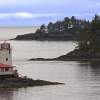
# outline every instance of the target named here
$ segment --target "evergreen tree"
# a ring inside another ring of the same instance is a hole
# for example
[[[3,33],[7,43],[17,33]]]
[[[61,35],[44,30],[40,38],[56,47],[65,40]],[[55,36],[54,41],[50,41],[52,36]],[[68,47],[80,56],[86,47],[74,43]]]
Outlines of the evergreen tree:
[[[90,53],[94,54],[98,52],[100,52],[100,38],[99,40],[100,36],[100,17],[97,15],[95,15],[95,16],[91,23],[90,24],[90,25],[85,26],[85,27],[82,31],[79,36],[78,47],[79,50],[86,51]]]

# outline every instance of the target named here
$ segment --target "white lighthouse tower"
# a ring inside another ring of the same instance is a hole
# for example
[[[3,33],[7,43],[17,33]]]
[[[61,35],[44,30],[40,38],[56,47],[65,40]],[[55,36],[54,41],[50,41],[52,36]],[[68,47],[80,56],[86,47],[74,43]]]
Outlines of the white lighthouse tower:
[[[10,43],[6,43],[6,40],[5,42],[0,44],[0,63],[8,65],[11,65],[12,67],[12,51],[10,45]]]
[[[7,43],[6,41],[0,44],[0,77],[4,78],[5,77],[11,77],[15,75],[14,65],[13,67],[12,64],[12,50],[10,44],[11,43]]]

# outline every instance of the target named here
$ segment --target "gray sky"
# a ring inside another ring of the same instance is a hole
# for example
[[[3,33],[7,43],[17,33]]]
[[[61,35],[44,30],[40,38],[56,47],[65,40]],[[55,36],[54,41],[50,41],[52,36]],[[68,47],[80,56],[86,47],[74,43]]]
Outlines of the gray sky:
[[[92,18],[95,14],[99,14],[100,10],[100,0],[0,0],[0,24],[1,26],[18,25],[26,26],[39,25],[44,23],[48,24],[47,23],[51,21],[62,20],[64,17],[69,16],[69,17],[74,15],[75,16],[78,18],[83,18],[88,20],[92,19]]]

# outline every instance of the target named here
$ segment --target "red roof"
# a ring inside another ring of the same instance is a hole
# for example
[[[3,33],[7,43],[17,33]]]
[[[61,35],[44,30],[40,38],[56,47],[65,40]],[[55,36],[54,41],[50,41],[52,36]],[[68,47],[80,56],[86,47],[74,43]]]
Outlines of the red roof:
[[[0,68],[12,68],[13,66],[5,64],[0,63]]]

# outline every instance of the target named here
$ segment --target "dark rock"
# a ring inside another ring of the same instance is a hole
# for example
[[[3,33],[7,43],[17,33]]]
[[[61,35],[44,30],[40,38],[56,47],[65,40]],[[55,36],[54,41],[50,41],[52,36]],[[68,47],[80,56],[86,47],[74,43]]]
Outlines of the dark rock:
[[[63,84],[65,83],[53,82],[41,80],[34,80],[30,78],[22,77],[24,78],[20,77],[17,77],[19,78],[7,78],[3,80],[0,80],[0,88],[19,88],[23,87],[36,86],[50,85],[56,85]]]
[[[43,41],[63,41],[76,40],[76,38],[70,34],[68,35],[69,34],[66,35],[62,35],[64,34],[60,35],[59,36],[56,32],[57,35],[52,34],[48,33],[50,34],[42,33],[44,34],[40,33],[42,34],[32,33],[26,33],[28,34],[18,35],[13,39],[10,40],[30,40]]]

